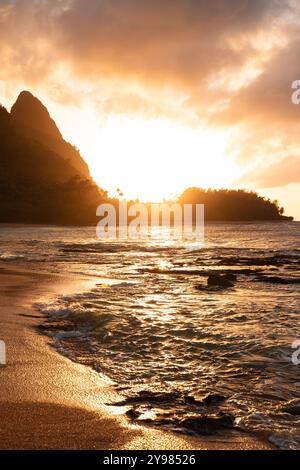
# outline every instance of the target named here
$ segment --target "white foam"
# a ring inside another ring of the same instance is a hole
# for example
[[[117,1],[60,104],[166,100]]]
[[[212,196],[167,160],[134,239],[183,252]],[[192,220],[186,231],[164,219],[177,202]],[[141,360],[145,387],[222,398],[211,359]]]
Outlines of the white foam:
[[[14,261],[19,259],[23,259],[25,257],[22,255],[17,254],[13,253],[7,252],[6,253],[0,254],[0,260],[3,261]]]

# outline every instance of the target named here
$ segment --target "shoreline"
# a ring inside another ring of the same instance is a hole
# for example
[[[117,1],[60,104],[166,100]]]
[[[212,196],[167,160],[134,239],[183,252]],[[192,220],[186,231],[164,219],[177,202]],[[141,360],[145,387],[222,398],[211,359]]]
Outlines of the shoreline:
[[[5,341],[7,349],[7,366],[0,366],[0,450],[29,449],[83,449],[116,450],[225,450],[275,449],[269,442],[250,435],[232,432],[220,435],[197,437],[186,436],[133,424],[123,415],[113,413],[105,404],[120,397],[111,384],[90,368],[73,362],[55,350],[49,337],[39,333],[38,328],[43,322],[45,317],[33,306],[36,302],[45,301],[56,296],[89,290],[95,285],[97,279],[89,277],[54,275],[33,271],[23,267],[0,263],[0,339]]]

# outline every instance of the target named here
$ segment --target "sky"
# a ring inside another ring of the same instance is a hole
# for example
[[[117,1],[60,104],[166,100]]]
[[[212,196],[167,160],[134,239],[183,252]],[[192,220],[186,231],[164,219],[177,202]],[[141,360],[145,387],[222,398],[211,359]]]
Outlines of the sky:
[[[272,199],[278,199],[288,214],[300,221],[300,106],[292,103],[292,83],[300,77],[300,2],[296,0],[6,0],[0,0],[0,103],[10,108],[22,89],[29,90],[46,105],[66,139],[76,145],[89,165],[94,180],[114,196],[118,187],[128,197],[154,201],[176,196],[189,186],[242,188],[253,189]]]

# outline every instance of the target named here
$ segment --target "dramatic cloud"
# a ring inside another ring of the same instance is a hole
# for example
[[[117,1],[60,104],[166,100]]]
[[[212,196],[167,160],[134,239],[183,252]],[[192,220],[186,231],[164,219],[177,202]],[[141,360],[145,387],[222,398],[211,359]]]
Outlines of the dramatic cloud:
[[[250,60],[260,55],[259,45],[255,44],[256,36],[275,27],[281,14],[288,11],[289,1],[269,0],[219,0],[214,2],[206,0],[93,0],[46,1],[19,0],[11,1],[0,1],[1,47],[13,70],[26,76],[42,78],[62,63],[70,66],[72,70],[86,79],[118,78],[142,81],[144,85],[172,88],[179,87],[189,95],[199,94],[199,100],[205,97],[208,84],[221,74],[225,77],[240,73]]]
[[[114,0],[94,1],[75,0],[69,9],[59,17],[58,24],[61,34],[61,43],[64,51],[78,71],[84,74],[119,74],[148,81],[158,81],[160,85],[172,85],[177,82],[182,84],[195,86],[206,80],[209,74],[241,65],[245,62],[245,51],[250,54],[254,52],[252,45],[248,42],[241,50],[229,43],[249,33],[253,35],[266,25],[270,25],[287,3],[269,0],[220,0],[216,2],[193,0]]]
[[[158,116],[183,122],[189,126],[206,126],[212,129],[231,129],[232,139],[227,153],[235,156],[238,165],[247,169],[246,182],[256,178],[257,185],[285,185],[289,181],[298,181],[299,167],[297,158],[289,155],[300,155],[300,107],[291,103],[291,83],[300,77],[300,6],[297,0],[64,0],[0,0],[0,81],[7,87],[6,100],[10,102],[20,88],[29,87],[49,104],[61,102],[65,107],[83,109],[93,106],[100,120],[112,115],[132,115],[150,119]],[[288,160],[293,172],[279,170]],[[256,170],[261,167],[266,168],[260,173]]]

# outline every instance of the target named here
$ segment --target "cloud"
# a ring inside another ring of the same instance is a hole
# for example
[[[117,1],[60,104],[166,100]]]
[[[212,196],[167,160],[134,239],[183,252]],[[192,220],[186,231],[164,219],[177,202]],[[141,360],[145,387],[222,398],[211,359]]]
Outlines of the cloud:
[[[183,88],[187,93],[194,94],[198,92],[204,96],[208,81],[220,73],[224,74],[236,73],[249,59],[259,53],[250,39],[265,28],[270,28],[276,21],[278,16],[288,8],[288,1],[266,0],[219,0],[213,2],[206,0],[112,0],[74,0],[70,5],[57,19],[56,26],[57,42],[66,59],[72,66],[76,74],[92,78],[113,76],[125,79],[142,81],[145,86],[172,87]],[[237,41],[244,44],[237,48]]]
[[[284,48],[277,50],[265,71],[255,80],[248,86],[244,88],[232,97],[229,109],[222,113],[222,117],[227,124],[245,122],[259,125],[268,121],[279,126],[294,123],[299,120],[300,112],[300,108],[293,104],[291,98],[293,89],[291,88],[293,81],[300,77],[300,27],[299,30],[299,37],[288,43]]]
[[[26,86],[40,96],[42,91],[53,101],[62,101],[65,106],[82,106],[93,103],[99,114],[132,114],[152,118],[158,115],[185,121],[190,125],[205,124],[214,127],[222,126],[234,128],[231,149],[241,164],[261,165],[262,157],[270,170],[290,155],[295,155],[300,147],[300,107],[291,104],[291,83],[300,76],[300,26],[298,20],[299,8],[296,1],[288,0],[49,0],[0,0],[0,53],[1,59],[0,80],[9,84],[11,91]],[[277,177],[284,185],[287,177],[278,172]],[[257,173],[259,181],[268,177]]]
[[[245,86],[230,94],[227,106],[213,114],[211,120],[212,124],[226,126],[237,126],[239,133],[239,138],[236,142],[236,148],[239,147],[238,161],[242,164],[255,163],[255,161],[262,165],[262,159],[269,161],[279,160],[291,154],[300,152],[300,107],[292,103],[292,84],[296,79],[300,79],[300,25],[298,19],[300,10],[298,5],[292,16],[280,20],[283,33],[282,41],[277,46],[273,47],[269,58],[263,66],[259,74]],[[283,174],[281,183],[285,184]]]
[[[240,178],[239,183],[244,184],[255,184],[255,186],[259,188],[263,188],[282,187],[292,183],[300,183],[300,157],[289,156],[267,167],[263,168],[259,168],[247,174],[241,179]]]
[[[244,65],[249,55],[257,53],[249,41],[244,41],[244,46],[240,49],[234,46],[233,42],[242,36],[252,35],[266,27],[270,27],[276,19],[288,6],[288,1],[268,0],[220,0],[212,2],[207,0],[100,0],[71,0],[67,1],[55,0],[14,0],[5,0],[0,2],[0,22],[4,28],[0,34],[11,53],[14,64],[19,63],[20,67],[27,76],[29,66],[33,75],[42,76],[41,70],[56,66],[58,61],[68,63],[75,73],[90,79],[113,77],[141,80],[146,84],[168,87],[184,86],[189,93],[194,88],[206,85],[208,77],[219,72],[226,73]]]
[[[0,48],[1,62],[0,79],[9,81],[22,82],[26,81],[37,84],[53,70],[57,65],[59,58],[60,51],[56,50],[53,40],[50,36],[54,34],[53,24],[54,13],[62,2],[58,0],[53,0],[51,3],[47,1],[13,0],[0,0]]]

